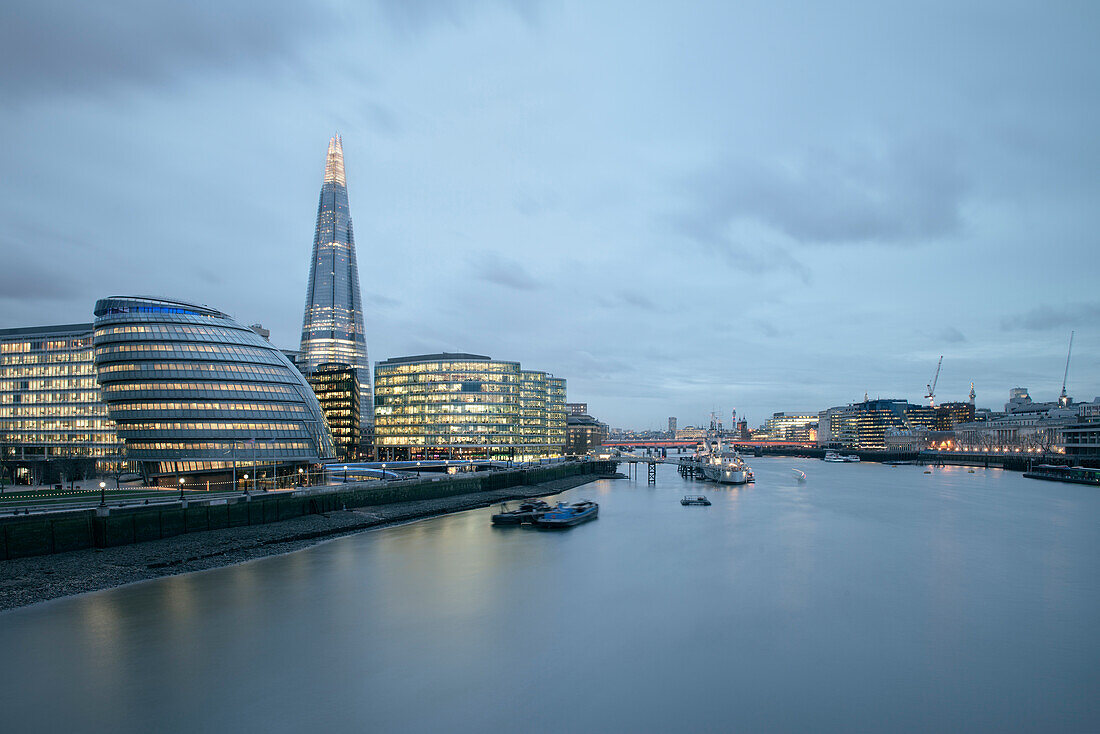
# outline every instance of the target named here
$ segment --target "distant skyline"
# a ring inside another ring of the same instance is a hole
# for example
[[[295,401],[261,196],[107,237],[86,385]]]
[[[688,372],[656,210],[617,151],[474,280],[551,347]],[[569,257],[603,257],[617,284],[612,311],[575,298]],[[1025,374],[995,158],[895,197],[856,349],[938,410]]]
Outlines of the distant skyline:
[[[0,262],[0,328],[89,321],[97,297],[138,291],[208,304],[246,323],[263,322],[278,347],[298,348],[323,146],[336,130],[343,136],[370,355],[374,358],[460,350],[536,365],[568,380],[569,398],[612,426],[660,429],[675,415],[683,427],[735,409],[756,426],[774,412],[814,410],[874,397],[920,400],[942,353],[938,400],[964,400],[974,381],[978,407],[1000,407],[1012,387],[1028,387],[1035,400],[1054,400],[1060,390],[1070,329],[1077,330],[1067,392],[1080,401],[1100,396],[1100,135],[1100,57],[1095,51],[1100,9],[1095,3],[922,3],[900,8],[870,1],[816,7],[782,2],[689,4],[388,0],[362,4],[219,1],[164,7],[128,0],[103,5],[18,1],[6,5],[0,31]]]

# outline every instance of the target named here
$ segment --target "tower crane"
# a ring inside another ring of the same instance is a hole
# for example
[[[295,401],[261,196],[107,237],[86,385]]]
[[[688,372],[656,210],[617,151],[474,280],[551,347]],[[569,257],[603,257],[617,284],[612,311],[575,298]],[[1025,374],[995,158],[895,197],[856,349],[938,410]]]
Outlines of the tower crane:
[[[932,381],[927,385],[928,391],[925,397],[930,400],[930,407],[935,407],[934,404],[935,395],[934,391],[938,381],[938,377],[942,364],[943,356],[941,355],[939,359],[935,373]]]
[[[1064,376],[1061,393],[1059,399],[1059,407],[1066,408],[1069,404],[1069,399],[1066,392],[1066,384],[1068,377],[1068,372],[1072,350],[1073,339],[1075,331],[1071,331],[1071,335]]]

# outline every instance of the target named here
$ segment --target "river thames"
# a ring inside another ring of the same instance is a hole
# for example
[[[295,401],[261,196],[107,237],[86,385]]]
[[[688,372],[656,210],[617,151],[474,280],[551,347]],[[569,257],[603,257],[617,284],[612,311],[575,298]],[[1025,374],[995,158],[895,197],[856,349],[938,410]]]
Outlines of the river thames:
[[[1095,488],[1035,480],[994,469],[895,467],[756,457],[757,484],[735,489],[682,479],[672,466],[661,466],[656,486],[633,480],[602,480],[560,495],[600,502],[599,520],[563,532],[489,527],[490,509],[477,510],[349,536],[291,554],[49,602],[0,614],[0,720],[9,732],[410,731],[662,732],[673,731],[1100,731],[1100,493]],[[709,494],[712,507],[682,507],[681,495]],[[792,467],[805,471],[808,481],[797,483]]]

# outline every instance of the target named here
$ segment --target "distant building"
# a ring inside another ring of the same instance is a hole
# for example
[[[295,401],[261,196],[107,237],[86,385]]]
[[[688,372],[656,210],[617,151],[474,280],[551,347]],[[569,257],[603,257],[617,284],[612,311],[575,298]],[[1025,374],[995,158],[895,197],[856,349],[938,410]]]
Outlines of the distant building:
[[[89,323],[0,329],[0,450],[9,479],[28,484],[37,484],[55,478],[56,472],[48,470],[47,463],[60,458],[77,456],[95,458],[102,469],[111,457],[119,458],[122,447],[101,395],[94,368],[93,326]]]
[[[774,414],[771,418],[767,419],[761,429],[764,434],[771,440],[798,441],[816,441],[819,421],[819,414],[779,412]]]
[[[588,415],[569,415],[567,426],[567,437],[565,451],[566,455],[584,455],[590,450],[603,444],[609,434],[607,425]]]
[[[360,457],[361,430],[360,423],[360,398],[359,371],[343,364],[321,363],[308,377],[309,384],[313,389],[329,427],[338,461],[353,461]]]
[[[856,418],[858,411],[851,405],[830,408],[818,414],[818,425],[817,442],[820,447],[831,448],[854,448],[857,440],[857,423]]]
[[[675,438],[677,431],[677,417],[668,417],[668,433],[671,438]]]
[[[562,455],[565,447],[565,380],[542,372],[522,370],[518,362],[496,361],[487,356],[462,353],[442,353],[394,358],[377,363],[375,370],[375,443],[379,459],[457,458],[507,460],[529,460]]]
[[[280,349],[280,351],[288,360],[293,365],[298,369],[298,362],[300,354],[299,350],[294,350]]]
[[[588,415],[588,404],[585,402],[578,402],[576,403],[566,403],[566,408],[568,415]]]
[[[971,402],[948,402],[935,406],[935,412],[934,431],[951,431],[957,424],[973,422],[975,418],[975,405]]]
[[[260,323],[250,324],[249,327],[250,329],[265,339],[265,340],[270,341],[270,330],[265,328]]]
[[[844,448],[862,450],[884,450],[888,448],[886,437],[888,433],[909,441],[935,428],[935,413],[931,407],[912,404],[905,400],[875,399],[849,405],[831,408],[819,414],[817,441],[819,446],[829,448]]]
[[[692,440],[701,441],[705,439],[707,434],[707,429],[692,426],[688,426],[683,428],[679,428],[676,433],[677,440],[691,441]]]
[[[976,412],[975,421],[955,424],[955,443],[960,450],[977,451],[991,450],[1042,453],[1067,451],[1065,430],[1069,429],[1073,434],[1082,408],[1080,403],[1061,408],[1058,401],[1033,402],[1026,388],[1015,388],[1010,391],[1010,396],[1003,413]]]
[[[1066,456],[1075,464],[1089,464],[1093,466],[1100,466],[1100,397],[1092,403],[1081,404],[1077,422],[1063,426],[1062,431]]]

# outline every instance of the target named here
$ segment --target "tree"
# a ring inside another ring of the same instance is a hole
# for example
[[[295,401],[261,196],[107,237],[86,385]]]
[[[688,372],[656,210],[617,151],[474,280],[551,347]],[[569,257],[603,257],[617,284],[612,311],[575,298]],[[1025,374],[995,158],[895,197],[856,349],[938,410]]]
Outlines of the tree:
[[[93,476],[95,471],[95,459],[82,450],[76,449],[60,457],[56,461],[57,467],[69,484],[70,492],[76,480],[89,478]]]
[[[11,473],[11,483],[14,484],[14,474],[15,466],[13,460],[16,452],[16,448],[13,444],[6,442],[0,442],[0,490],[2,490],[7,481],[9,473]]]

